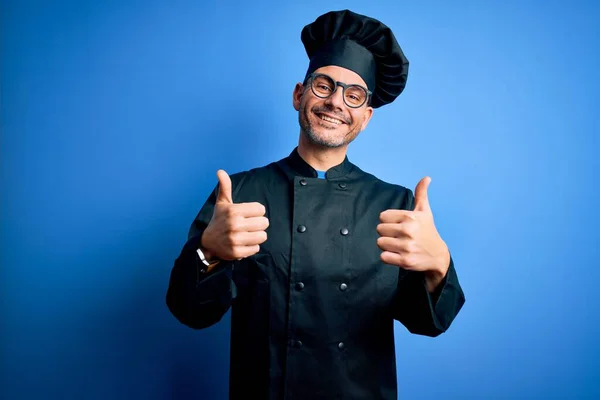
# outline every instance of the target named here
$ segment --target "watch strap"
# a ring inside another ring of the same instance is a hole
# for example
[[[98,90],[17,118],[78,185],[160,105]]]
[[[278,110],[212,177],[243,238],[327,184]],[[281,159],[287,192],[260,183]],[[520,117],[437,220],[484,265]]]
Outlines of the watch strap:
[[[200,260],[205,267],[209,267],[218,263],[219,263],[219,260],[210,261],[206,259],[206,257],[200,248],[196,248],[198,249],[196,251],[198,255]],[[205,270],[207,269],[205,268],[204,268]]]

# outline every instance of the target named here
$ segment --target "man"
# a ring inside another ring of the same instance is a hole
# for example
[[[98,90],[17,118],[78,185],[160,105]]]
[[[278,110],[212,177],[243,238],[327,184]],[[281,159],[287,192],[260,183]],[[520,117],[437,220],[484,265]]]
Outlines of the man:
[[[436,230],[427,197],[428,177],[420,181],[413,193],[405,187],[386,183],[356,167],[346,157],[347,147],[368,124],[376,108],[391,102],[404,90],[409,64],[389,28],[377,20],[348,11],[329,12],[304,28],[301,36],[311,62],[305,80],[293,89],[293,107],[298,111],[300,127],[299,143],[289,156],[266,166],[228,176],[225,171],[218,171],[218,184],[192,224],[188,240],[173,267],[166,300],[173,315],[184,324],[199,330],[217,323],[231,306],[230,399],[395,399],[397,395],[394,337],[394,320],[398,320],[412,333],[435,336],[447,330],[465,301],[448,248]]]

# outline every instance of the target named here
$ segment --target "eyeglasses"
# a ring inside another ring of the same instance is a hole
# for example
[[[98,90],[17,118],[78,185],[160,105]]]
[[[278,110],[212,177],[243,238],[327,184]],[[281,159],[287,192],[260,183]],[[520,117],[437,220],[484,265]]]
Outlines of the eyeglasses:
[[[371,95],[372,92],[360,85],[356,84],[348,85],[342,82],[336,81],[328,75],[322,74],[318,74],[312,73],[306,79],[311,81],[311,90],[318,98],[327,98],[336,92],[338,87],[342,87],[344,103],[351,108],[358,108],[365,104]]]

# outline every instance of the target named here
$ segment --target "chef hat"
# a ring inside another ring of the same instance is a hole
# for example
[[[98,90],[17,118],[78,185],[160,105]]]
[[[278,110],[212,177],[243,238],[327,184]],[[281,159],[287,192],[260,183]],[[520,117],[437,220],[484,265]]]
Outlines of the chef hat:
[[[313,22],[304,27],[300,36],[310,61],[306,77],[319,68],[330,65],[334,65],[346,68],[356,72],[365,82],[372,93],[371,106],[376,108],[394,101],[397,96],[402,92],[406,84],[409,63],[404,55],[391,30],[378,20],[346,10],[329,12],[320,16]]]

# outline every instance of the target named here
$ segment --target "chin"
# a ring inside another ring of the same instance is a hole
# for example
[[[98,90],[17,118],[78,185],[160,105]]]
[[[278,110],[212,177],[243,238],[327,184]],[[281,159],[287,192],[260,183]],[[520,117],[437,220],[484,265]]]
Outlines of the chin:
[[[320,126],[311,126],[310,129],[305,130],[305,133],[309,140],[315,144],[325,147],[330,148],[337,148],[343,146],[347,144],[342,134],[332,135],[333,132]]]

